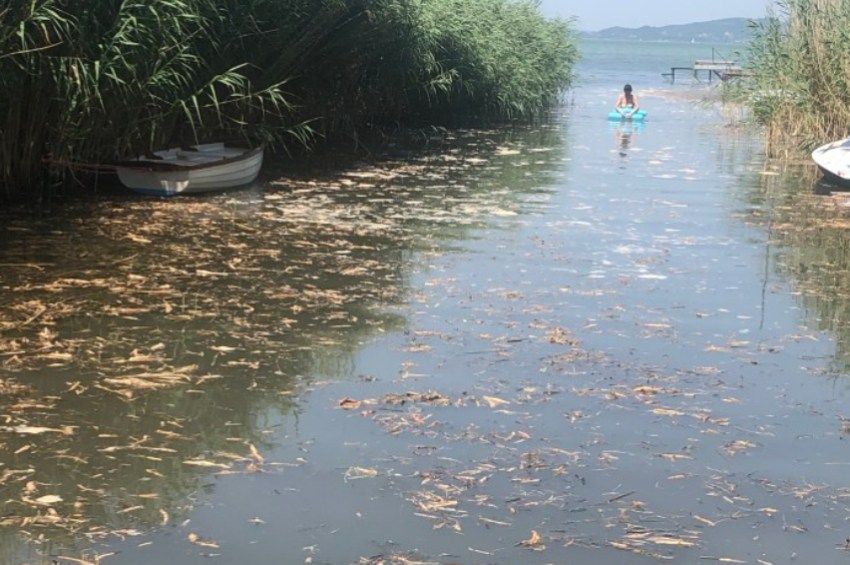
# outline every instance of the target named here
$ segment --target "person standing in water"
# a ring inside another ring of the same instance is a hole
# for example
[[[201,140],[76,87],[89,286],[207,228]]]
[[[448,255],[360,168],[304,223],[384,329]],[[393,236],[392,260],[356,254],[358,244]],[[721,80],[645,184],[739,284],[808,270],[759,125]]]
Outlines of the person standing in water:
[[[631,84],[626,84],[623,89],[623,93],[618,97],[615,107],[616,111],[620,113],[623,117],[628,117],[639,111],[640,108],[638,98],[633,94],[633,90]]]

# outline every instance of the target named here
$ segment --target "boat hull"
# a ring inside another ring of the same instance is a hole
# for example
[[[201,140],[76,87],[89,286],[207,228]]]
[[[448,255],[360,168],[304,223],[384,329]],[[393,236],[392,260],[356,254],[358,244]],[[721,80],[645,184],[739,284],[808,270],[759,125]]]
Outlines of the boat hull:
[[[841,188],[850,189],[850,179],[841,177],[820,166],[819,165],[819,169],[823,176],[823,180],[827,183]]]
[[[824,175],[824,180],[831,184],[844,188],[850,188],[850,138],[846,138],[820,147],[812,153],[812,157],[815,162]]]
[[[137,193],[160,196],[171,196],[191,194],[199,194],[226,190],[250,184],[256,180],[262,167],[264,154],[262,149],[246,152],[242,158],[233,158],[225,160],[219,164],[212,164],[201,167],[173,168],[161,170],[154,166],[147,168],[140,166],[117,167],[117,174],[124,185]]]

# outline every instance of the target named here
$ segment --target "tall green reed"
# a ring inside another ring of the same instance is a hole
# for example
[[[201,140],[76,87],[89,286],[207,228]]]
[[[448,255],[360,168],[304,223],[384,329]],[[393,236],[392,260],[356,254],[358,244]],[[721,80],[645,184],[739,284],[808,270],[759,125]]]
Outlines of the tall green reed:
[[[850,0],[781,0],[774,14],[756,27],[756,34],[749,47],[749,65],[755,75],[744,84],[743,96],[758,120],[767,126],[769,147],[772,152],[790,149],[808,150],[827,141],[846,137],[850,129]]]
[[[366,127],[409,126],[450,123],[460,118],[493,119],[531,118],[548,110],[571,82],[576,50],[569,22],[545,20],[533,0],[13,0],[0,11],[0,191],[7,198],[38,198],[59,181],[67,185],[74,169],[49,169],[44,163],[101,163],[165,146],[208,140],[241,138],[250,143],[308,146],[317,139],[356,132]]]

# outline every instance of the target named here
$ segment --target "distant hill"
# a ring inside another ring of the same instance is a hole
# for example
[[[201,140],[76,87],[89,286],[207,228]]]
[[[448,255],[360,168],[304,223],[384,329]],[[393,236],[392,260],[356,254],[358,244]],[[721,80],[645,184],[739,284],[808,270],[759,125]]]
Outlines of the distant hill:
[[[697,42],[704,43],[742,43],[748,41],[752,35],[750,27],[752,20],[744,18],[728,18],[712,21],[657,27],[645,26],[638,28],[613,27],[594,32],[583,32],[583,36],[588,38],[612,40],[633,41]]]

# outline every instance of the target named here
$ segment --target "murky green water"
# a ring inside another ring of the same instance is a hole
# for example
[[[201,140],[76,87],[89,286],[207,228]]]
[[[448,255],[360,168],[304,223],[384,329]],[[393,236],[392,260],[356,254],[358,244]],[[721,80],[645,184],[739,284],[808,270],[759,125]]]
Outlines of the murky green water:
[[[694,102],[696,88],[663,86],[657,73],[706,53],[700,46],[633,46],[628,60],[619,44],[591,43],[581,71],[585,81],[552,123],[497,131],[464,131],[427,149],[320,174],[300,173],[249,191],[199,199],[156,200],[114,197],[49,220],[9,219],[2,228],[0,329],[0,485],[5,529],[0,540],[0,561],[35,563],[67,558],[113,563],[272,562],[620,563],[669,558],[685,563],[729,559],[751,563],[844,562],[850,487],[847,450],[848,384],[848,221],[841,197],[814,196],[805,170],[777,170],[763,159],[757,135],[727,126],[715,107]],[[625,79],[644,92],[651,120],[640,129],[611,128],[603,118]]]

